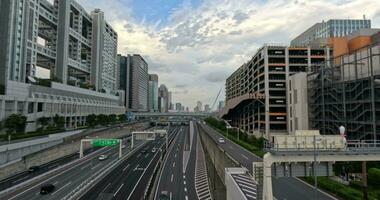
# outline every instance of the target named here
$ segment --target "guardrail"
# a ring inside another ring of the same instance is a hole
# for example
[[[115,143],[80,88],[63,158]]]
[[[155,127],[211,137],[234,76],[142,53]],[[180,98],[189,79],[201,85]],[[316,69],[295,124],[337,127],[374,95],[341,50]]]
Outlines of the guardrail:
[[[277,144],[272,142],[266,141],[265,140],[264,147],[264,151],[269,152],[311,152],[315,151],[322,152],[369,152],[367,153],[376,152],[380,152],[380,140],[347,140],[344,145],[343,147],[339,147],[337,148],[332,145],[326,146],[320,146],[316,141],[316,143],[315,147],[306,148],[300,147],[294,146],[296,147],[282,147],[281,144]]]

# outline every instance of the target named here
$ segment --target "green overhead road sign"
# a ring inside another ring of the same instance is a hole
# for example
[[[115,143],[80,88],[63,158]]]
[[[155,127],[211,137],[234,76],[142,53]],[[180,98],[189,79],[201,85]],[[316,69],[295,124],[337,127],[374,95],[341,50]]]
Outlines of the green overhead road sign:
[[[91,142],[92,145],[95,146],[114,146],[119,144],[119,140],[115,139],[93,139]]]

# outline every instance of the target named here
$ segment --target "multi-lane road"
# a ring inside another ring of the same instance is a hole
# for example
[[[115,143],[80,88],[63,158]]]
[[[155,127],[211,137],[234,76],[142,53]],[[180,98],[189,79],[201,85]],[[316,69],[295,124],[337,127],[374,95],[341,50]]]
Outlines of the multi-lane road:
[[[285,178],[272,178],[273,187],[273,191],[274,197],[278,200],[303,200],[307,199],[330,200],[335,200],[335,198],[319,190],[315,192],[314,188],[296,178],[289,177]],[[252,171],[252,162],[262,161],[262,159],[241,147],[235,143],[225,138],[225,144],[218,143],[218,138],[224,137],[214,129],[202,123],[198,123],[198,126],[203,134],[208,134],[218,145],[243,166],[251,171]]]
[[[85,200],[106,199],[131,199],[135,200],[143,198],[150,179],[153,174],[155,166],[161,158],[161,148],[165,148],[165,138],[159,138],[154,141],[150,141],[138,151],[125,160],[114,169],[105,177],[97,183],[79,199]],[[168,136],[172,137],[178,133],[179,128],[170,129]]]
[[[159,196],[164,193],[168,193],[167,194],[170,200],[173,199],[194,200],[198,199],[195,189],[194,179],[195,175],[196,147],[196,142],[197,138],[193,128],[191,131],[191,127],[185,126],[187,127],[181,127],[180,132],[176,137],[169,148],[169,150],[160,176],[158,186],[157,186],[155,199],[159,199]]]

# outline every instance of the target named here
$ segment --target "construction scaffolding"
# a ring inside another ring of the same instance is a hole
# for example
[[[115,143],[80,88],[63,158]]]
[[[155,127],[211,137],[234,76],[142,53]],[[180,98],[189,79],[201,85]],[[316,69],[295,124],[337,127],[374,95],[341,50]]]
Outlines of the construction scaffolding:
[[[380,138],[380,133],[376,130],[380,130],[380,45],[377,43],[331,60],[322,65],[312,73],[308,75],[308,88],[309,118],[311,128],[320,130],[322,134],[339,134],[338,127],[342,125],[346,127],[347,134],[347,138],[353,140],[376,140]]]

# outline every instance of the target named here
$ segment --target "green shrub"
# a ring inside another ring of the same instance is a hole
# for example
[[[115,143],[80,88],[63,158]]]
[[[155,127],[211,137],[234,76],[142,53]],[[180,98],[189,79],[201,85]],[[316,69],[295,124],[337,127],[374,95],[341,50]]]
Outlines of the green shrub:
[[[376,168],[370,168],[368,171],[368,181],[369,185],[375,188],[380,188],[380,169]]]
[[[360,181],[350,181],[349,186],[351,187],[359,190],[362,189],[362,182]]]

